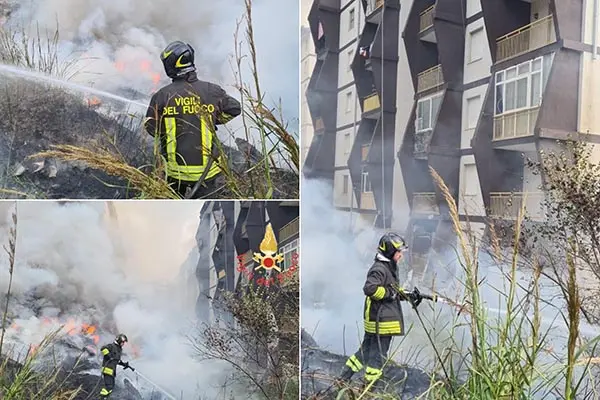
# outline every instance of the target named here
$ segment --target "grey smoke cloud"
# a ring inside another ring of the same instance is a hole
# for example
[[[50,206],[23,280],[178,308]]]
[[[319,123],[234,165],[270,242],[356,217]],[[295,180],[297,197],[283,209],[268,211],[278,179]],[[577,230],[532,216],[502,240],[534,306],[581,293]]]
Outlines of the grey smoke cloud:
[[[215,81],[225,86],[230,93],[235,93],[231,86],[234,82],[229,59],[234,50],[234,34],[236,22],[244,12],[244,2],[240,0],[221,0],[217,2],[206,0],[158,0],[149,2],[144,0],[30,0],[21,2],[21,8],[14,18],[23,21],[31,21],[52,33],[57,23],[60,28],[62,50],[64,57],[74,53],[81,59],[76,68],[87,72],[77,75],[76,80],[109,91],[130,87],[147,94],[159,85],[167,82],[159,58],[160,51],[172,40],[185,40],[195,47],[199,76],[204,79]],[[264,89],[268,94],[268,100],[282,98],[287,118],[298,118],[299,71],[298,38],[299,26],[298,5],[292,1],[268,0],[256,0],[254,6],[255,32],[260,60],[259,65]],[[246,70],[246,80],[250,76]]]
[[[104,202],[90,202],[61,206],[55,202],[19,202],[18,210],[17,262],[15,268],[13,290],[9,310],[12,320],[7,335],[9,345],[21,349],[40,342],[45,335],[56,329],[66,320],[73,320],[75,325],[92,324],[99,326],[102,344],[112,341],[117,331],[126,333],[131,341],[139,350],[139,357],[133,358],[132,347],[125,346],[126,356],[139,371],[178,397],[183,392],[183,399],[196,399],[199,392],[214,399],[213,386],[225,379],[230,370],[219,363],[200,363],[194,358],[188,337],[195,326],[193,282],[186,270],[193,261],[196,229],[202,202],[174,203],[167,202],[112,202],[117,218],[108,220]],[[0,243],[7,243],[11,208],[4,204],[0,210]],[[3,250],[0,254],[0,298],[4,295],[8,282],[8,258]],[[123,372],[119,379],[136,377],[130,372]]]

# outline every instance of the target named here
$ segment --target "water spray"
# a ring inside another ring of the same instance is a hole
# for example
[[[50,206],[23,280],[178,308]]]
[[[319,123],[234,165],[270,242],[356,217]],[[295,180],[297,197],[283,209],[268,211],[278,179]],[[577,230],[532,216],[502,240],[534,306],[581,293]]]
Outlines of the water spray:
[[[145,108],[148,106],[146,104],[120,96],[104,91],[67,81],[54,77],[28,70],[3,64],[0,64],[0,71],[1,71],[7,74],[16,75],[31,80],[44,81],[57,86],[62,86],[76,91],[94,94],[98,96],[111,99]]]
[[[142,378],[144,380],[149,383],[161,392],[168,398],[171,400],[177,400],[176,398],[164,389],[147,377],[136,370],[134,372],[137,376]]]

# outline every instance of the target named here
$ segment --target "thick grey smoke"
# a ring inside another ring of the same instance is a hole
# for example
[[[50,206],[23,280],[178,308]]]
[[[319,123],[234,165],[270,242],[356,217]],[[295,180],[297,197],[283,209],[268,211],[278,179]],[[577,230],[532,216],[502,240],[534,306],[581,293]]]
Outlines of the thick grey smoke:
[[[199,394],[211,396],[212,390],[230,371],[217,363],[200,363],[195,360],[187,336],[192,334],[195,321],[194,309],[196,293],[189,293],[194,284],[186,279],[185,263],[191,263],[201,202],[182,203],[175,206],[169,202],[112,202],[111,218],[104,202],[82,203],[62,206],[54,202],[19,202],[18,207],[18,234],[12,298],[10,303],[11,327],[8,331],[8,343],[17,350],[39,343],[43,337],[67,321],[73,321],[73,325],[91,324],[97,326],[101,344],[111,342],[117,332],[126,332],[131,343],[125,347],[126,356],[140,372],[178,397],[183,393],[183,399],[196,399]],[[3,252],[0,256],[0,296],[4,295],[8,281],[7,255]],[[0,242],[7,243],[10,223],[3,207]],[[120,374],[119,378],[136,378],[129,370]]]
[[[240,0],[201,1],[187,0],[158,0],[154,1],[134,0],[23,0],[20,9],[11,19],[14,24],[30,24],[33,34],[39,25],[43,32],[53,32],[59,26],[62,57],[76,56],[79,61],[72,71],[81,70],[75,80],[112,92],[126,88],[132,88],[146,95],[167,81],[158,56],[165,45],[174,40],[188,41],[196,50],[198,71],[200,78],[219,82],[231,93],[236,93],[230,86],[234,84],[229,56],[234,52],[234,34],[236,22],[244,12],[244,2]],[[282,97],[287,118],[298,118],[298,78],[299,74],[298,35],[298,6],[293,1],[257,0],[254,7],[254,26],[259,56],[259,67],[268,99],[276,100]],[[246,70],[245,80],[251,78]]]

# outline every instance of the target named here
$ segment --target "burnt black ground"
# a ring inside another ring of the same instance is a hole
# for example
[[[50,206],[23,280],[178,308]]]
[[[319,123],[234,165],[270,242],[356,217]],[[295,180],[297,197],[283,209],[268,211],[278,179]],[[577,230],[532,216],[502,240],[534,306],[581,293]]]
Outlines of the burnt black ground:
[[[338,392],[332,386],[334,378],[339,375],[348,357],[320,349],[312,337],[303,330],[302,335],[302,354],[301,358],[302,390],[301,399],[335,399]],[[384,369],[385,387],[382,391],[389,394],[393,394],[397,399],[413,399],[425,393],[430,386],[431,377],[423,371],[412,367],[394,364]],[[356,374],[351,383],[355,394],[360,395],[359,388],[362,383],[362,377]]]

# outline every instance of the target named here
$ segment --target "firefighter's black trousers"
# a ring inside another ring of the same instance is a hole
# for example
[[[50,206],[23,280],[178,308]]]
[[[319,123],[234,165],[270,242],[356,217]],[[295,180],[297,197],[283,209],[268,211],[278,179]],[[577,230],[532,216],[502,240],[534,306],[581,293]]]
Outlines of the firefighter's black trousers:
[[[103,387],[100,392],[100,398],[105,399],[109,397],[113,390],[115,385],[115,377],[107,374],[103,374]]]
[[[365,333],[362,343],[358,351],[347,360],[346,364],[346,368],[342,375],[343,379],[348,380],[356,373],[365,368],[365,380],[369,383],[378,380],[382,375],[382,371],[392,340],[392,336],[379,335],[378,341],[378,335],[370,333]]]

